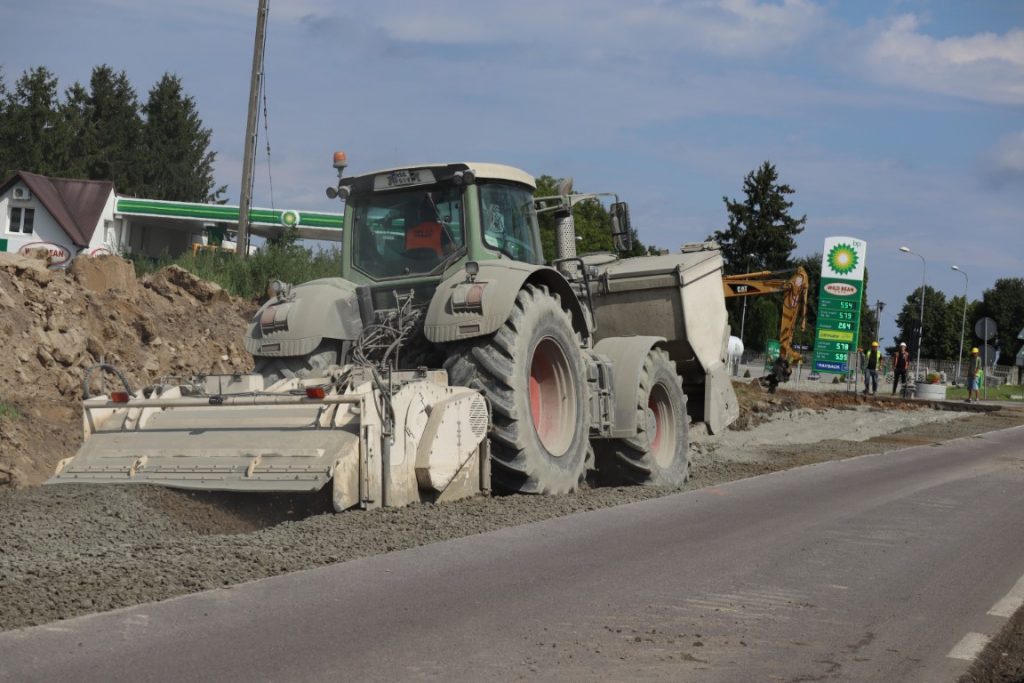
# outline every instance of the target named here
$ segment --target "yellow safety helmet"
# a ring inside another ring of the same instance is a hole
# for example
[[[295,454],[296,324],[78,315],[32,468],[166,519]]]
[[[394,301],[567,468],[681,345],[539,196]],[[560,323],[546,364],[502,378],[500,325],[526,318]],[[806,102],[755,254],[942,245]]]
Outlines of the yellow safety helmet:
[[[872,341],[871,345],[874,349],[874,347],[878,347],[879,345],[877,341]]]
[[[975,353],[979,353],[979,349],[976,347],[975,347],[971,349],[971,353],[973,354]]]

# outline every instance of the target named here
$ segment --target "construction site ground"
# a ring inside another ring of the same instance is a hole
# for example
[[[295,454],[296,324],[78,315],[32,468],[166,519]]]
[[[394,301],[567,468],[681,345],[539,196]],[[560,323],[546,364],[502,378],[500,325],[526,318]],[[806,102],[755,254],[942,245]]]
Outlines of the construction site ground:
[[[333,514],[325,497],[258,496],[184,492],[148,486],[40,486],[60,459],[74,454],[81,440],[80,395],[84,368],[102,360],[120,365],[137,387],[163,376],[248,369],[251,362],[240,347],[244,327],[256,307],[178,269],[167,269],[137,282],[129,264],[115,258],[77,259],[69,272],[50,272],[40,263],[3,255],[0,259],[0,330],[9,350],[0,360],[0,630],[8,630],[175,596],[608,506],[618,505],[808,464],[936,442],[1024,424],[1024,409],[1012,406],[904,401],[887,396],[863,397],[849,391],[806,391],[785,386],[772,396],[748,379],[736,381],[742,416],[725,434],[710,436],[698,428],[691,433],[692,478],[680,490],[636,487],[586,489],[561,497],[516,496],[480,497],[444,504]],[[996,666],[1024,668],[1024,638],[1018,617],[985,654]],[[974,671],[972,681],[1021,680],[991,668],[991,675]]]

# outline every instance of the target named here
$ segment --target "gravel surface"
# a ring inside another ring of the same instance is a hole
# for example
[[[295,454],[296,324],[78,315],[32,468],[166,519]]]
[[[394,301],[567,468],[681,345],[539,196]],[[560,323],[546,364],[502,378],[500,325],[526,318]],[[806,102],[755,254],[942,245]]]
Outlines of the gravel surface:
[[[751,447],[717,444],[713,438],[699,438],[693,447],[694,477],[681,489],[671,490],[639,487],[591,489],[560,497],[514,496],[470,499],[453,503],[340,514],[325,513],[325,500],[194,494],[153,487],[71,485],[30,488],[0,492],[0,630],[7,630],[253,580],[279,574],[594,509],[631,502],[806,464],[944,440],[1024,423],[1024,411],[973,412],[962,419],[942,419],[940,410],[903,411],[902,430],[864,440],[838,440]],[[825,413],[811,411],[788,420],[788,432],[804,433],[835,410]],[[774,430],[779,418],[766,417],[762,424],[745,431],[749,442],[756,442],[762,430]],[[742,458],[728,455],[731,449],[744,453]]]

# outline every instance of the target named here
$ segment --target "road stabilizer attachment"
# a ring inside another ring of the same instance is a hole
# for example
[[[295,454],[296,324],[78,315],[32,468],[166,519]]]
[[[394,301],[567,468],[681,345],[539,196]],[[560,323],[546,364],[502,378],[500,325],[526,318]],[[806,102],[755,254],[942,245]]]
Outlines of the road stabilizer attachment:
[[[138,395],[112,400],[113,395],[86,399],[83,406],[85,442],[75,457],[62,461],[48,484],[84,483],[155,484],[182,489],[255,492],[315,492],[332,483],[331,496],[335,510],[403,505],[419,501],[452,500],[480,492],[480,459],[487,449],[481,446],[490,424],[486,402],[476,390],[448,386],[446,374],[439,371],[394,373],[385,387],[363,368],[334,366],[325,378],[281,380],[264,391],[260,375],[204,377],[200,382],[152,387]]]

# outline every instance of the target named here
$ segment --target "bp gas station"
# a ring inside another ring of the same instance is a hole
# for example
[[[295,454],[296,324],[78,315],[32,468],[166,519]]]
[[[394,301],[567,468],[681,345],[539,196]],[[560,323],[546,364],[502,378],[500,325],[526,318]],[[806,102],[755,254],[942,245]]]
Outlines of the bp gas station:
[[[156,258],[164,255],[175,256],[185,252],[197,245],[235,249],[234,241],[239,221],[240,211],[238,205],[190,203],[123,197],[118,196],[114,203],[113,220],[107,225],[106,244],[115,253],[133,253]],[[294,229],[299,238],[341,242],[343,214],[283,209],[252,208],[249,213],[251,234],[267,239],[281,236],[286,230]]]

